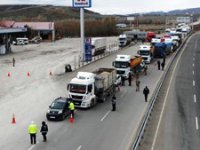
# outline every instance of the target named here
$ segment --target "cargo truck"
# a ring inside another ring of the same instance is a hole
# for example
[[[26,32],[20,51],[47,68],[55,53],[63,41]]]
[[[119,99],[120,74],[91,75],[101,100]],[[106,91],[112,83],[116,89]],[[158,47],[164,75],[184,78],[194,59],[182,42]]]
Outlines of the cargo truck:
[[[153,49],[154,47],[154,57],[157,58],[164,58],[162,57],[166,55],[166,44],[162,42],[160,43],[158,43],[154,44]]]
[[[106,47],[106,39],[104,38],[93,38],[91,39],[92,51],[92,56],[94,56],[105,53]]]
[[[129,45],[131,43],[132,39],[131,37],[125,34],[121,34],[120,36],[119,34],[119,47],[123,47]]]
[[[77,76],[71,80],[67,87],[67,88],[69,92],[69,98],[72,98],[75,105],[75,107],[83,108],[87,108],[92,107],[98,102],[96,101],[100,101],[104,102],[106,100],[106,96],[110,95],[114,92],[115,88],[115,83],[117,78],[116,71],[114,68],[100,68],[92,72],[78,72]]]
[[[150,44],[148,45],[141,45],[137,53],[142,57],[145,63],[150,64],[154,56],[154,50]]]
[[[117,72],[118,77],[119,76],[122,76],[126,78],[124,79],[128,79],[129,72],[134,73],[136,71],[140,71],[144,68],[144,64],[145,65],[141,56],[137,56],[125,55],[117,55],[117,56],[115,60],[116,61],[113,61],[112,65],[116,68]]]

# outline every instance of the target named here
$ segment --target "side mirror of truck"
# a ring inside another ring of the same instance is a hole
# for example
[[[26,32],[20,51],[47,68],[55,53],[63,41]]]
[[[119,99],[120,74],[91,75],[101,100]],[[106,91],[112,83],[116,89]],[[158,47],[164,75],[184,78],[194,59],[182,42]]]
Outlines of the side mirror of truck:
[[[138,49],[137,54],[140,55],[140,51]]]
[[[113,61],[112,64],[113,68],[115,65],[115,61]]]
[[[70,85],[68,83],[67,86],[67,90],[69,90]]]

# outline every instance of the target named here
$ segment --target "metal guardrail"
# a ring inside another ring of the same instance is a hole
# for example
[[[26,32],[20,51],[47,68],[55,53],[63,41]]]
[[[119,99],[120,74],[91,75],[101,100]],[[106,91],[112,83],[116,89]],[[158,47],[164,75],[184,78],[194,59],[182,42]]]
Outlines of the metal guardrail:
[[[182,43],[178,49],[177,49],[175,54],[174,56],[165,70],[166,70],[164,74],[161,78],[151,98],[151,103],[150,103],[146,112],[141,121],[139,129],[137,133],[137,135],[131,147],[131,150],[137,150],[142,138],[146,127],[148,123],[149,119],[150,116],[155,103],[158,96],[158,94],[161,88],[166,77],[170,67],[180,51],[183,47],[188,39],[193,33],[190,33],[187,37]]]

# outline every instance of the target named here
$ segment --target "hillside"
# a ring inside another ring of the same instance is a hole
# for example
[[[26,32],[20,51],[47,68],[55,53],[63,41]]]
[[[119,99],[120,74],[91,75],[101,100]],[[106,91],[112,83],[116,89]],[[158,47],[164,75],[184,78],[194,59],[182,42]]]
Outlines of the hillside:
[[[80,17],[80,13],[79,9],[77,9],[70,7],[59,6],[43,5],[0,5],[0,20],[6,20],[25,21],[55,21],[69,19],[79,19]],[[88,17],[89,19],[94,18],[99,19],[97,18],[102,18],[103,16],[97,13],[91,11],[85,10],[85,16],[86,20]]]

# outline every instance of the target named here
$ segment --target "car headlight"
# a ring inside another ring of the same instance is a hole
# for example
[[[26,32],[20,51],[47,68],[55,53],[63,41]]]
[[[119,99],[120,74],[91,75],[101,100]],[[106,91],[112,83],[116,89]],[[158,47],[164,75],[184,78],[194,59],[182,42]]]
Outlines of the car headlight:
[[[50,110],[48,108],[47,113],[50,113]]]
[[[62,110],[58,111],[58,114],[61,114],[62,112]]]

